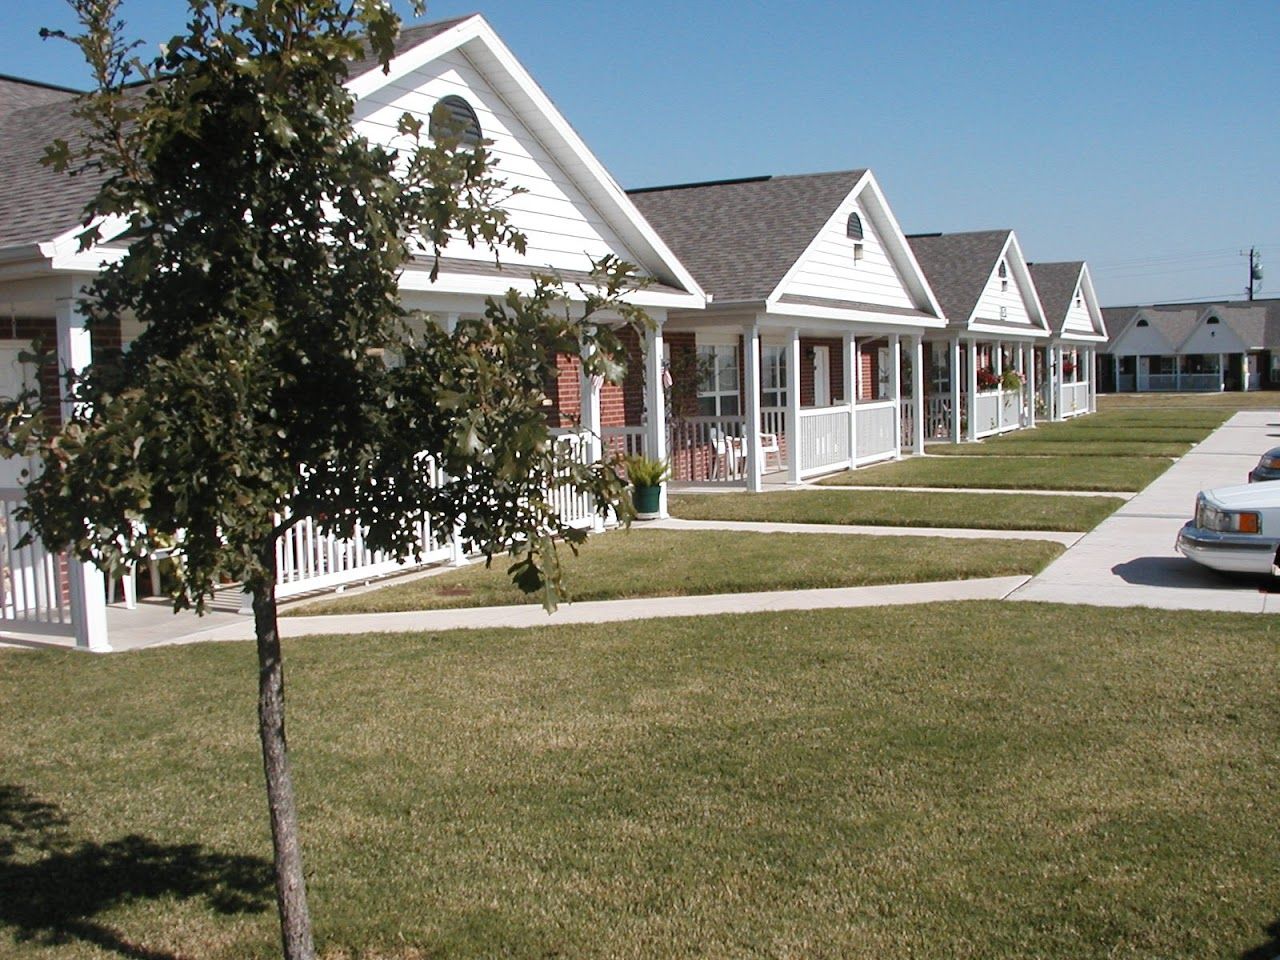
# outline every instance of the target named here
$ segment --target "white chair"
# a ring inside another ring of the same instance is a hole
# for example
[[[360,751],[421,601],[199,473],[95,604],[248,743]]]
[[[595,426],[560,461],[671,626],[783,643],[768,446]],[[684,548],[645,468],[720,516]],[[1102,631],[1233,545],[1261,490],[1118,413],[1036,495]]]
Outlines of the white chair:
[[[741,438],[729,436],[714,426],[709,432],[714,454],[711,479],[716,479],[718,473],[723,472],[723,479],[728,480],[738,476],[742,471],[742,465],[745,455]]]
[[[768,471],[769,455],[777,457],[777,468],[781,470],[781,454],[778,435],[774,433],[765,433],[760,435],[760,451],[762,459],[761,465],[764,472]]]

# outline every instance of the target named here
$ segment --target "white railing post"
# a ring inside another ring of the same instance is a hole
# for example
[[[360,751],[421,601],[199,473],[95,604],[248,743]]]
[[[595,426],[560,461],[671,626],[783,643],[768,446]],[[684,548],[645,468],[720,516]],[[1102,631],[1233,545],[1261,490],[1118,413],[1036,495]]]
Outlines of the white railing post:
[[[93,651],[105,651],[110,649],[107,631],[105,581],[103,574],[97,567],[68,556],[69,596],[76,646]],[[66,297],[60,298],[56,305],[56,340],[62,416],[65,422],[74,412],[65,374],[78,373],[92,362],[91,336],[77,305],[80,281],[76,280]]]
[[[889,361],[890,365],[890,390],[895,406],[895,417],[894,440],[895,458],[900,459],[902,439],[901,416],[902,387],[901,378],[901,363],[902,359],[901,338],[899,334],[891,334],[890,339]]]
[[[977,416],[977,341],[972,339],[967,342],[967,355],[968,421],[967,440],[976,442],[978,433]]]
[[[667,442],[665,399],[662,384],[663,338],[662,325],[665,320],[665,313],[660,311],[650,311],[655,325],[646,329],[644,359],[648,417],[646,443],[649,458],[667,462]],[[663,483],[660,489],[659,516],[665,518],[667,514],[667,489],[670,483]]]
[[[950,436],[951,442],[957,444],[963,439],[961,425],[962,418],[961,403],[962,394],[961,375],[962,369],[960,342],[959,336],[955,335],[948,344],[949,380],[951,396],[951,413]]]
[[[1056,421],[1063,421],[1063,406],[1062,399],[1063,389],[1066,381],[1063,369],[1063,361],[1064,351],[1060,345],[1054,345],[1052,349],[1052,378],[1053,382],[1051,420]]]
[[[743,333],[744,349],[744,410],[745,414],[744,437],[746,460],[746,489],[751,492],[759,492],[763,489],[761,405],[761,351],[758,326],[754,323],[744,327]]]
[[[923,335],[917,334],[911,338],[912,352],[912,402],[914,413],[911,443],[913,454],[920,455],[924,453],[925,422],[926,416],[924,386],[924,358]]]
[[[794,484],[800,483],[802,469],[800,409],[800,364],[801,360],[800,341],[798,329],[793,327],[789,333],[787,363],[788,482]]]
[[[842,339],[842,357],[846,398],[848,402],[848,442],[850,454],[850,468],[855,468],[857,457],[857,415],[856,415],[860,374],[859,370],[860,366],[855,336],[846,332]]]
[[[1000,431],[1004,425],[1003,410],[1004,406],[1003,399],[1004,393],[1003,378],[1003,350],[1002,341],[995,341],[993,356],[993,372],[996,378],[997,384],[996,392],[998,400],[996,406],[996,431]]]
[[[1036,425],[1036,404],[1037,392],[1036,369],[1036,345],[1032,343],[1027,346],[1024,374],[1026,378],[1025,388],[1027,400],[1027,410],[1028,426],[1033,429]]]

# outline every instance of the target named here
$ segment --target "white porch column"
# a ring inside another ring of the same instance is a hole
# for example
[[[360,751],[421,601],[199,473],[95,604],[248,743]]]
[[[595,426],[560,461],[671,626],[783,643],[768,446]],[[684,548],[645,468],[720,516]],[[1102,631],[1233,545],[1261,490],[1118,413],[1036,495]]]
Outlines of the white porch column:
[[[1052,348],[1051,359],[1051,416],[1053,421],[1059,421],[1063,420],[1062,411],[1062,392],[1065,381],[1063,370],[1063,350],[1060,345],[1056,345]]]
[[[1089,384],[1087,393],[1088,399],[1088,413],[1097,413],[1097,382],[1098,376],[1097,365],[1097,354],[1095,348],[1089,347],[1088,352]]]
[[[796,484],[800,483],[801,459],[800,388],[800,341],[798,329],[792,328],[789,334],[786,368],[787,380],[787,442],[788,483]]]
[[[763,488],[763,457],[761,449],[761,351],[758,324],[744,326],[743,332],[744,354],[744,405],[745,421],[744,438],[746,446],[746,487],[749,492],[760,492]]]
[[[849,406],[848,447],[850,455],[850,468],[856,467],[857,453],[857,404],[860,380],[860,366],[855,337],[847,332],[843,335],[842,356],[846,399]]]
[[[601,433],[602,429],[601,406],[601,385],[591,376],[586,371],[584,362],[580,362],[579,372],[580,400],[580,425],[586,433],[584,440],[591,448],[591,462],[599,460],[602,454]]]
[[[445,332],[451,335],[455,332],[456,327],[460,318],[457,312],[444,314],[442,320],[442,324]]]
[[[665,313],[651,310],[650,314],[655,324],[645,330],[644,375],[647,417],[645,437],[645,450],[647,457],[664,462],[667,460],[665,399],[662,384],[663,342],[662,325],[665,320]],[[668,515],[667,506],[667,492],[669,484],[664,483],[660,489],[659,515],[664,518]]]
[[[1226,354],[1218,354],[1219,385],[1218,389],[1221,392],[1225,391],[1225,376]]]
[[[916,455],[922,455],[925,451],[924,441],[926,412],[925,408],[924,373],[924,355],[923,336],[918,334],[911,338],[912,356],[912,401],[914,412],[912,423],[913,427],[913,435],[911,439],[912,452]]]
[[[76,647],[101,653],[110,650],[106,618],[106,587],[104,575],[96,566],[68,557],[69,600]],[[56,301],[56,342],[62,417],[66,421],[74,412],[65,376],[68,372],[79,373],[92,362],[91,336],[79,307],[78,295],[82,280],[74,280],[67,296]]]
[[[894,421],[894,443],[895,459],[901,459],[902,434],[901,421],[901,402],[902,398],[901,367],[902,356],[901,345],[901,338],[899,334],[892,334],[890,338],[890,354],[889,361],[891,370],[890,385],[890,391],[895,404]]]
[[[962,395],[961,376],[961,353],[959,336],[957,335],[948,343],[949,380],[951,395],[951,415],[950,434],[951,442],[958,444],[962,441],[961,420],[961,399]]]
[[[1024,373],[1026,377],[1027,423],[1028,427],[1032,428],[1036,427],[1036,407],[1037,391],[1036,368],[1036,345],[1032,343],[1026,346],[1026,358],[1024,362]]]
[[[1249,392],[1249,365],[1248,360],[1249,358],[1247,353],[1241,353],[1241,392]]]
[[[1119,387],[1120,365],[1120,359],[1119,355],[1111,354],[1112,363],[1113,383],[1113,391],[1117,394],[1121,392]]]
[[[967,433],[967,440],[976,441],[977,437],[977,344],[976,340],[971,339],[967,343],[967,360],[968,364],[967,375],[968,408],[967,415],[968,428]]]
[[[1004,407],[1003,396],[1005,391],[1002,380],[1004,371],[1003,364],[1003,342],[998,340],[994,342],[992,370],[997,380],[997,394],[999,401],[996,406],[997,417],[996,422],[997,431],[1004,427]]]

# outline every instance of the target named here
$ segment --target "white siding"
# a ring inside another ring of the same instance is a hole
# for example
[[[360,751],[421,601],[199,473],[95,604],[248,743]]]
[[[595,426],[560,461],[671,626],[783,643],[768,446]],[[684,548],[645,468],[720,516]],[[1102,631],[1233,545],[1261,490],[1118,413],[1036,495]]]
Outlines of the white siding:
[[[1144,327],[1133,326],[1113,344],[1109,352],[1118,355],[1165,355],[1174,353],[1174,348],[1156,328],[1150,326]]]
[[[639,262],[582,193],[460,50],[454,50],[374,92],[359,103],[357,130],[372,141],[391,146],[397,142],[396,124],[406,111],[421,119],[425,132],[434,104],[450,93],[465,98],[476,112],[484,136],[494,142],[490,150],[497,162],[496,173],[510,185],[528,191],[505,202],[513,225],[525,234],[529,243],[523,256],[510,249],[501,253],[502,262],[580,270],[589,268],[588,257],[598,258],[610,252],[633,263]],[[484,247],[473,250],[461,241],[448,246],[446,256],[490,261],[493,256]]]
[[[1248,347],[1232,329],[1224,322],[1210,323],[1206,322],[1201,323],[1186,341],[1179,352],[1185,354],[1248,353]]]
[[[1002,290],[1002,283],[997,270],[993,271],[978,301],[974,316],[975,321],[980,322],[984,321],[1040,329],[1032,320],[1027,304],[1023,297],[1023,292],[1018,283],[1013,265],[1009,263],[1007,274],[1007,289]],[[1000,315],[1002,306],[1005,310],[1005,316]]]
[[[808,296],[910,308],[916,306],[881,242],[877,227],[858,197],[850,196],[841,206],[823,228],[816,241],[803,257],[796,271],[780,292],[784,295]],[[861,260],[854,260],[854,241],[847,237],[846,229],[849,213],[857,211],[864,227],[863,256]]]
[[[1092,334],[1096,332],[1089,314],[1088,305],[1078,284],[1064,321],[1063,332],[1087,334]]]

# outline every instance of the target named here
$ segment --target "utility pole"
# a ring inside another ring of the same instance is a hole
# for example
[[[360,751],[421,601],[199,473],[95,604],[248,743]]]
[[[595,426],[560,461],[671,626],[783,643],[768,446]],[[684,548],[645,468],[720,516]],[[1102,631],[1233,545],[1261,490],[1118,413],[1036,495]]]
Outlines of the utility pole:
[[[1253,301],[1255,293],[1255,284],[1257,284],[1257,290],[1261,288],[1260,282],[1263,276],[1260,258],[1260,252],[1252,246],[1248,252],[1249,264],[1248,283],[1246,290],[1248,300]],[[1245,255],[1243,250],[1240,255]]]

